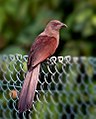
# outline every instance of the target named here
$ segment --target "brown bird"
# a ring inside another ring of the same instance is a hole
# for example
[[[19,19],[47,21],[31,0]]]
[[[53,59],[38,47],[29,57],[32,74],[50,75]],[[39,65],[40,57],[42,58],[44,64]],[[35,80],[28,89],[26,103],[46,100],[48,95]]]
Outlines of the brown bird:
[[[31,108],[33,100],[34,100],[35,92],[37,86],[39,73],[40,67],[40,63],[44,61],[46,59],[52,55],[53,55],[57,48],[59,43],[59,31],[62,27],[66,27],[68,26],[64,24],[57,20],[53,20],[49,22],[46,27],[44,31],[38,36],[37,37],[30,50],[30,54],[29,52],[27,67],[28,65],[28,71],[26,75],[26,77],[24,81],[24,82],[20,95],[18,104],[18,108],[20,113],[27,110]]]

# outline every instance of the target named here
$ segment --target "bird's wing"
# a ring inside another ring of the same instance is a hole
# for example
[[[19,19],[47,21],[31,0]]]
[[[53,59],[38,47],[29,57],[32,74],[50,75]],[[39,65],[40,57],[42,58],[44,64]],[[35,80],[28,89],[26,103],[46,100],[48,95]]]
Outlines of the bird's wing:
[[[46,35],[42,36],[38,36],[32,46],[28,57],[28,61],[27,66],[28,66],[28,70],[31,69],[35,66],[41,62],[42,62],[47,58],[51,56],[55,51],[57,47],[57,41],[55,37],[50,37]]]

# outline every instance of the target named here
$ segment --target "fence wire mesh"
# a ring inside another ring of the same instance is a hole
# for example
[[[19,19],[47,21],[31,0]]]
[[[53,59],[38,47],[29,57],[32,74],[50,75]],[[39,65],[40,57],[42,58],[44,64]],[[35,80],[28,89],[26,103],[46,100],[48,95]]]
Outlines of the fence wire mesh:
[[[27,119],[95,119],[96,117],[96,58],[94,57],[83,57],[59,56],[57,57],[53,56],[43,63],[42,62],[41,69],[39,78],[39,82],[36,91],[35,100],[34,98],[33,106],[29,112],[24,112],[22,116],[22,118]],[[18,111],[17,107],[19,94],[26,74],[27,68],[26,61],[27,63],[27,55],[21,56],[23,55],[17,54],[15,55],[6,55],[0,56],[0,119],[16,119],[21,118],[19,114],[18,115]]]

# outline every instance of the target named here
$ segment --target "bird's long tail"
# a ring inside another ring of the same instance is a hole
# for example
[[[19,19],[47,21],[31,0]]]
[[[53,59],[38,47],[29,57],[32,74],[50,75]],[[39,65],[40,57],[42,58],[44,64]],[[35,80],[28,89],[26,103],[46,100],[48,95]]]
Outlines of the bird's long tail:
[[[27,110],[31,108],[33,100],[34,100],[35,92],[37,86],[39,73],[40,68],[40,64],[37,65],[37,66],[33,68],[33,70],[29,72],[30,71],[27,72],[26,77],[24,81],[24,82],[20,95],[18,104],[18,108],[20,113]]]

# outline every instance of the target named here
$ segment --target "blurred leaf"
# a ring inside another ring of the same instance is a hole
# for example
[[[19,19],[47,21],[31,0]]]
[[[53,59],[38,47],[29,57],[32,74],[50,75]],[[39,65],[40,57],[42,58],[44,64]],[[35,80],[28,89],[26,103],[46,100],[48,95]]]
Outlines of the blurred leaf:
[[[27,21],[28,17],[28,8],[30,3],[28,2],[30,1],[25,0],[21,3],[23,4],[20,4],[20,7],[18,9],[17,19],[21,21],[21,20]],[[25,19],[26,19],[27,20],[25,20]]]
[[[14,33],[11,28],[6,28],[5,32],[3,34],[4,38],[5,38],[7,43],[11,41],[14,34],[12,33]],[[14,40],[15,40],[15,39],[14,38]]]
[[[69,15],[66,21],[66,24],[69,26],[67,27],[71,29],[74,25],[74,20],[76,15],[74,11],[73,13]]]
[[[24,54],[26,53],[24,50],[17,46],[11,46],[7,48],[2,51],[1,54],[14,54],[18,53],[23,55]]]
[[[76,42],[72,41],[71,40],[69,44],[69,42],[65,44],[64,50],[59,54],[65,56],[67,55],[76,56],[80,55],[79,54],[79,48],[77,51],[77,47],[78,47]]]
[[[4,48],[6,46],[6,42],[4,38],[1,36],[0,39],[0,49]]]
[[[88,37],[92,35],[94,31],[92,27],[90,22],[86,22],[85,25],[85,27],[83,29],[82,34],[84,37]]]
[[[88,76],[92,77],[94,72],[94,70],[92,66],[92,65],[87,62],[86,64],[85,62],[86,68],[86,72]]]
[[[88,0],[89,4],[90,2],[92,6],[95,7],[96,7],[96,0]]]
[[[58,6],[60,2],[59,0],[50,0],[51,3],[53,8],[59,7]]]
[[[92,15],[92,11],[93,13],[92,9],[86,9],[84,10],[84,9],[80,11],[82,12],[77,13],[76,17],[75,18],[75,23],[77,24],[74,25],[74,29],[77,33],[79,31],[80,33],[83,29],[83,28],[87,27],[85,26],[87,21],[89,23],[90,23],[90,19]],[[90,31],[91,26],[89,29]]]
[[[96,29],[96,15],[94,14],[91,19],[92,24]]]
[[[6,10],[7,14],[14,16],[18,13],[17,12],[18,8],[19,0],[6,0],[6,2],[4,4],[4,9]]]
[[[81,11],[78,13],[77,14],[75,17],[75,20],[77,24],[82,23],[83,23],[90,18],[93,12],[94,11],[90,8],[89,10],[89,8],[86,8],[82,10],[81,8]]]
[[[0,6],[0,32],[1,32],[4,25],[6,21],[6,15],[3,7]]]
[[[90,55],[92,48],[92,44],[84,42],[85,41],[70,41],[70,44],[69,42],[65,44],[64,50],[61,52],[61,55],[66,56],[64,55],[69,55],[74,56],[83,55],[84,57],[84,55],[87,56],[88,56],[89,53]],[[78,50],[77,51],[77,49],[78,49]]]
[[[23,70],[27,72],[27,63],[25,62],[23,62]]]
[[[69,41],[68,40],[70,41],[71,37],[70,30],[70,25],[68,28],[64,29],[61,30],[61,36],[62,40],[67,41],[65,40]]]

